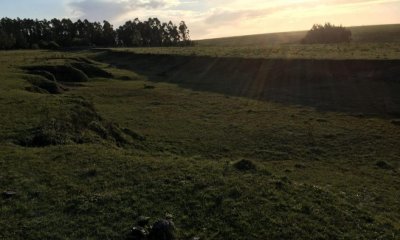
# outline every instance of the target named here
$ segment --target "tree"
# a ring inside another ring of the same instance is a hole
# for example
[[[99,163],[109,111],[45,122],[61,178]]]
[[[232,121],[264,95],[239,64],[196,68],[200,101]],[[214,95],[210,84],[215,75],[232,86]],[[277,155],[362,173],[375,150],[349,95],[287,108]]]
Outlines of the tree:
[[[102,35],[102,46],[114,46],[116,42],[116,33],[114,30],[112,25],[107,21],[103,21],[103,25],[102,30],[103,30]]]
[[[47,49],[50,48],[57,49],[58,47],[85,46],[97,46],[112,47],[116,46],[137,47],[171,46],[186,45],[190,44],[189,31],[184,21],[180,22],[179,28],[171,22],[163,23],[157,18],[150,18],[146,21],[142,22],[137,18],[132,21],[128,21],[116,30],[113,27],[108,21],[98,22],[91,22],[87,20],[78,20],[74,22],[65,18],[60,20],[55,18],[51,20],[16,19],[2,18],[0,21],[0,49],[41,48]]]
[[[5,50],[13,48],[15,46],[16,42],[15,38],[11,35],[7,34],[6,32],[1,29],[0,30],[0,49]]]
[[[326,25],[314,24],[311,30],[307,32],[306,36],[305,37],[302,41],[302,43],[307,44],[312,44],[319,43],[324,44],[335,43],[350,42],[351,40],[351,35],[352,35],[351,31],[341,26],[336,26],[332,24],[328,23],[324,23]]]
[[[181,21],[179,27],[179,33],[184,45],[189,45],[191,41],[190,42],[189,30],[185,22],[183,21]]]

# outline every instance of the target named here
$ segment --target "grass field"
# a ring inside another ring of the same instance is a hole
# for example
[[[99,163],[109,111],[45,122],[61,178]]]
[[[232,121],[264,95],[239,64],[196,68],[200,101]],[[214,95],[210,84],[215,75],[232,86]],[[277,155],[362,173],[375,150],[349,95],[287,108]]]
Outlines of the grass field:
[[[228,46],[233,47],[239,47],[237,46],[247,47],[251,46],[268,47],[272,45],[287,44],[299,44],[308,31],[297,31],[295,32],[272,33],[266,34],[262,34],[243,36],[222,38],[201,40],[196,41],[197,46],[205,46],[224,47]],[[381,25],[365,26],[347,27],[350,31],[351,29],[353,42],[358,44],[361,43],[398,43],[400,38],[400,24],[392,24],[388,25]]]
[[[15,191],[15,195],[2,194],[0,201],[0,239],[124,239],[139,215],[149,216],[153,221],[167,213],[174,214],[178,239],[296,239],[398,239],[400,235],[400,163],[400,127],[397,112],[399,82],[394,79],[398,70],[398,55],[386,53],[389,60],[376,60],[382,49],[359,56],[356,51],[354,59],[373,59],[367,69],[379,69],[370,73],[357,66],[360,62],[344,62],[343,75],[332,75],[339,55],[334,62],[322,62],[321,72],[311,71],[319,61],[290,61],[283,64],[299,64],[294,72],[288,71],[284,82],[274,82],[264,98],[238,79],[254,78],[252,65],[277,64],[268,60],[219,59],[201,48],[171,49],[102,50],[74,52],[18,51],[0,52],[0,191]],[[89,78],[64,79],[56,85],[30,69],[48,69],[48,66],[58,66],[55,77],[64,76],[59,69],[75,67]],[[326,78],[332,85],[322,81],[283,92],[281,85],[298,73],[304,81]],[[351,81],[349,92],[333,101],[319,96],[340,89],[332,80],[338,77]],[[358,103],[352,96],[359,86],[361,105],[392,106],[391,112],[377,111],[371,114],[357,104],[341,104],[341,99]],[[235,164],[243,159],[250,161],[256,166],[247,170]],[[380,68],[392,71],[393,79],[384,81]],[[315,99],[327,105],[323,109],[314,105]],[[238,56],[258,54],[244,49]],[[49,89],[56,89],[58,94],[48,94]],[[398,48],[396,44],[391,44],[392,50]],[[329,48],[347,48],[341,45]],[[316,88],[323,92],[313,94]]]
[[[400,59],[400,43],[366,43],[364,44],[339,44],[327,45],[323,44],[313,45],[291,44],[287,45],[274,45],[262,47],[257,46],[249,47],[238,46],[234,47],[227,46],[223,47],[207,46],[199,46],[187,48],[174,47],[166,48],[123,48],[111,49],[112,51],[121,52],[130,52],[138,54],[168,55],[189,56],[196,56],[221,57],[230,58],[234,57],[239,58],[251,58],[274,59],[334,59],[341,60],[360,59],[365,60]]]

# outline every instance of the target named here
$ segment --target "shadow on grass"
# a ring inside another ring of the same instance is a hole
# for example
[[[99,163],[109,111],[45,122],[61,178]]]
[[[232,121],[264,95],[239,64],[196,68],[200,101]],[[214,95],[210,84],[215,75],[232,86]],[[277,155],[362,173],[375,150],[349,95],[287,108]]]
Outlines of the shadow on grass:
[[[206,91],[219,93],[231,96],[237,96],[266,101],[272,101],[280,103],[313,107],[321,111],[335,111],[353,114],[359,114],[387,116],[400,116],[400,77],[400,60],[325,60],[303,59],[257,59],[235,58],[217,58],[213,57],[143,54],[138,54],[123,52],[106,51],[98,54],[96,60],[110,64],[118,68],[128,69],[147,76],[151,81],[175,83],[182,87],[198,91]]]

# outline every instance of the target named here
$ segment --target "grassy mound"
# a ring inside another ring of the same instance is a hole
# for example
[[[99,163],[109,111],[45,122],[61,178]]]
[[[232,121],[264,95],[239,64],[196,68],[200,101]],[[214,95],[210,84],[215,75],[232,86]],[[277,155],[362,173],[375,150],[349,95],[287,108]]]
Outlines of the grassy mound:
[[[35,71],[41,71],[41,72],[45,71],[50,73],[54,75],[57,80],[57,81],[64,82],[87,82],[89,79],[87,75],[82,71],[72,66],[66,65],[57,65],[53,66],[49,65],[39,65],[35,66],[27,67],[28,70]]]
[[[49,80],[54,82],[57,81],[55,76],[53,76],[55,75],[47,71],[41,71],[37,70],[35,71],[31,71],[30,73],[34,75],[38,75],[43,77]]]
[[[29,91],[41,93],[60,94],[64,91],[63,87],[58,83],[54,81],[48,80],[47,78],[40,76],[31,76],[27,78],[27,81],[33,85],[27,88],[28,92]]]
[[[113,76],[112,74],[96,66],[86,62],[74,62],[70,64],[75,68],[80,70],[86,74],[89,78],[95,77],[112,78]]]
[[[49,119],[42,120],[39,126],[21,132],[17,138],[16,144],[27,147],[42,147],[54,145],[60,145],[78,143],[78,144],[87,143],[99,143],[104,140],[114,143],[119,146],[133,143],[133,138],[122,130],[117,125],[104,121],[101,117],[95,110],[92,104],[82,99],[72,99],[67,110],[60,115]]]

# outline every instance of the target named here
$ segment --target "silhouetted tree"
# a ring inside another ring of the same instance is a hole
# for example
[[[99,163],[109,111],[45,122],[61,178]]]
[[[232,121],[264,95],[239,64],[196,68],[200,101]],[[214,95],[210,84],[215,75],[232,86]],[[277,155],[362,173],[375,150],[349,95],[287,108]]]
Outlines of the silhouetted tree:
[[[336,26],[332,24],[328,23],[324,24],[326,25],[314,24],[311,30],[307,32],[306,36],[305,37],[302,41],[302,43],[309,44],[319,43],[323,44],[334,43],[351,42],[351,31],[341,26]]]
[[[16,41],[13,35],[10,35],[6,33],[6,32],[1,29],[0,30],[0,49],[5,50],[10,49],[14,47],[16,43]]]
[[[115,46],[116,42],[116,33],[114,30],[112,25],[107,21],[103,21],[102,34],[102,41],[101,45],[104,46]]]
[[[189,30],[185,22],[183,21],[181,21],[179,27],[179,33],[182,41],[184,45],[189,45],[191,41],[190,42]]]
[[[163,23],[157,18],[150,18],[146,21],[142,22],[137,18],[132,21],[128,21],[116,30],[113,27],[108,21],[98,22],[91,22],[87,20],[78,20],[74,23],[69,19],[36,20],[30,19],[16,19],[2,18],[0,21],[0,49],[13,49],[36,48],[55,49],[59,47],[84,46],[96,46],[113,47],[117,46],[136,47],[171,46],[189,45],[190,41],[189,35],[189,31],[183,20],[178,27],[171,22]]]

